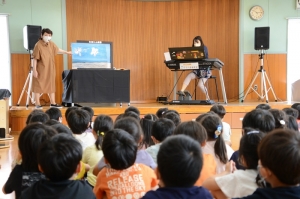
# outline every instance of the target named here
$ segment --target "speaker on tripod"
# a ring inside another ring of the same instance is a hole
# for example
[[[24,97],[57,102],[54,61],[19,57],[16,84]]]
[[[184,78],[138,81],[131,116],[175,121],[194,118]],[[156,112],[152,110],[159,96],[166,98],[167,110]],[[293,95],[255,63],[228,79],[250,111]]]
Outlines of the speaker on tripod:
[[[28,25],[23,28],[23,40],[24,48],[29,51],[30,57],[30,62],[31,64],[28,76],[24,85],[18,101],[17,104],[18,107],[19,105],[23,95],[23,94],[25,90],[27,94],[26,107],[30,106],[29,105],[29,100],[31,92],[32,81],[33,71],[33,55],[32,55],[35,44],[36,44],[41,36],[42,27],[40,26],[32,25]],[[26,90],[27,84],[28,86],[27,92]]]
[[[266,103],[270,102],[269,101],[268,96],[268,92],[271,90],[275,99],[276,103],[277,102],[277,98],[267,74],[264,68],[264,55],[265,55],[264,51],[269,49],[270,35],[270,27],[256,27],[255,30],[255,36],[254,49],[256,50],[260,50],[259,58],[261,63],[260,68],[252,80],[241,102],[245,102],[244,101],[250,90],[251,88],[259,97],[259,99],[263,99],[266,98]],[[261,77],[260,94],[254,87],[254,82],[260,73]]]

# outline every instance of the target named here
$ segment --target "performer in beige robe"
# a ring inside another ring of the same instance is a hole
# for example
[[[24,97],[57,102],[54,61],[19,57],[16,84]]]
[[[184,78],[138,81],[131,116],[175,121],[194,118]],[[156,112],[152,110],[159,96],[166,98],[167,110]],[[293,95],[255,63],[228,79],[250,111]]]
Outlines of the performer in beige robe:
[[[50,41],[53,33],[50,29],[47,28],[42,30],[41,37],[39,41],[36,44],[33,51],[33,72],[32,87],[32,91],[35,97],[36,108],[42,108],[39,98],[41,93],[48,93],[50,98],[50,107],[55,107],[60,108],[62,107],[55,102],[55,82],[56,76],[55,59],[55,55],[59,53],[68,54],[72,54],[71,51],[65,51],[57,47],[54,42]]]

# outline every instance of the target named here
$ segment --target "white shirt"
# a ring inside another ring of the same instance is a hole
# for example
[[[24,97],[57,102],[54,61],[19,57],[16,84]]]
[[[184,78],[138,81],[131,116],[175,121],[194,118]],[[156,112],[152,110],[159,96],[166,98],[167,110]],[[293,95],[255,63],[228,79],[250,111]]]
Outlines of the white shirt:
[[[214,150],[214,146],[216,141],[215,140],[213,141],[208,141],[204,147],[202,147],[202,149],[203,153],[208,154],[212,154],[214,156],[216,163],[216,174],[220,173],[224,171],[225,171],[225,165],[227,164],[222,163],[219,158],[215,155]],[[226,145],[227,155],[228,161],[232,155],[234,152],[234,151],[229,145],[225,144]]]
[[[229,124],[225,122],[222,122],[223,126],[223,130],[222,135],[224,140],[226,141],[230,141],[231,139],[230,140],[231,132],[231,128]]]
[[[89,132],[85,132],[81,134],[73,134],[75,138],[79,141],[82,146],[83,150],[84,151],[87,147],[92,145],[95,144],[95,140],[96,142],[94,135],[93,137],[93,133]]]
[[[226,175],[218,177],[215,177],[215,180],[218,185],[224,194],[229,198],[239,198],[244,197],[250,195],[252,195],[254,192],[258,187],[256,183],[256,178],[258,174],[259,173],[255,170],[251,169],[246,169],[248,170],[237,170],[233,173]]]

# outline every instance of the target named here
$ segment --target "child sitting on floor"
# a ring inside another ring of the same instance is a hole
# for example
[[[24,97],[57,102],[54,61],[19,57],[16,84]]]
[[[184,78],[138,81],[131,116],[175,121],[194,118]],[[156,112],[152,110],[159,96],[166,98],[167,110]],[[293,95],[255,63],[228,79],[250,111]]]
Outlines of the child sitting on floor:
[[[137,143],[131,135],[125,131],[121,129],[113,129],[115,130],[108,131],[105,136],[103,141],[102,148],[106,164],[110,165],[104,168],[99,172],[94,190],[97,199],[102,199],[105,195],[108,199],[121,198],[139,198],[143,196],[146,192],[156,187],[157,185],[157,179],[155,174],[153,170],[147,166],[143,164],[135,163],[138,148]]]
[[[202,187],[198,187],[194,185],[200,175],[203,163],[201,148],[198,142],[195,141],[191,138],[185,135],[175,135],[169,137],[163,142],[161,146],[157,157],[158,167],[156,171],[158,176],[160,188],[155,191],[151,191],[147,192],[143,199],[202,199],[212,199],[212,197],[208,190]]]

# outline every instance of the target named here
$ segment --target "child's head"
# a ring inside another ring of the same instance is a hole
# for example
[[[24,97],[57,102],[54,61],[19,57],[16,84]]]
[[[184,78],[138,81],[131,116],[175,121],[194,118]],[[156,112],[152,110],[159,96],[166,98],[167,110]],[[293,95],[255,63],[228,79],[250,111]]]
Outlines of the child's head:
[[[253,131],[249,131],[243,135],[240,141],[239,152],[239,158],[243,167],[247,168],[248,169],[252,169],[256,170],[257,169],[258,161],[259,160],[257,151],[258,147],[259,144],[263,137],[264,137],[265,133],[261,132],[258,130],[251,130]]]
[[[45,111],[45,112],[49,117],[49,118],[57,121],[62,122],[62,114],[60,110],[60,109],[53,107],[51,107],[51,108]]]
[[[226,147],[225,142],[222,135],[223,129],[223,127],[221,119],[218,115],[214,114],[207,114],[206,116],[202,118],[199,122],[206,130],[208,138],[208,141],[216,141],[214,145],[214,151],[215,155],[219,158],[222,163],[226,164],[228,160]]]
[[[140,120],[140,124],[144,134],[143,143],[146,148],[154,144],[153,140],[151,138],[151,133],[152,127],[154,122],[158,120],[157,116],[154,114],[147,114]]]
[[[22,167],[27,171],[32,171],[36,172],[38,171],[38,167],[37,156],[38,149],[42,143],[49,140],[53,135],[57,134],[57,132],[51,127],[38,123],[34,123],[26,126],[21,132],[19,137],[18,144],[19,151],[22,157]]]
[[[121,170],[126,169],[133,165],[136,159],[137,149],[137,144],[133,137],[128,133],[125,131],[121,129],[113,129],[115,130],[108,131],[103,140],[102,146],[102,150],[104,155],[105,161],[109,164],[111,168],[117,170]]]
[[[158,153],[157,157],[157,161],[158,167],[157,166],[158,174],[158,178],[161,180],[164,187],[192,187],[195,183],[199,177],[203,164],[202,154],[200,146],[198,142],[189,137],[185,135],[175,135],[167,138],[162,144]]]
[[[174,132],[174,135],[184,134],[192,138],[197,141],[200,145],[205,145],[205,144],[207,140],[207,134],[206,130],[200,123],[193,121],[182,122],[179,126],[177,126]]]
[[[296,109],[298,111],[298,115],[297,119],[300,120],[300,103],[295,103],[290,107]]]
[[[202,120],[202,118],[203,118],[207,116],[208,115],[218,115],[212,111],[209,111],[209,112],[202,114],[201,114],[195,119],[197,123],[198,122]]]
[[[49,119],[48,121],[43,124],[50,126],[57,124],[62,124],[58,121],[53,119]]]
[[[133,137],[137,144],[140,144],[142,140],[143,136],[143,133],[139,122],[135,119],[131,117],[125,117],[115,122],[114,128],[117,129],[122,129],[129,133]]]
[[[270,109],[269,111],[273,116],[275,120],[275,129],[280,128],[285,128],[286,124],[285,126],[286,120],[286,115],[284,111],[277,109]]]
[[[52,137],[49,141],[45,142],[40,148],[38,154],[38,163],[41,170],[49,180],[57,182],[66,180],[71,178],[75,172],[79,170],[80,161],[82,158],[82,146],[73,136],[61,133]]]
[[[128,111],[123,114],[123,118],[126,117],[131,117],[139,121],[140,119],[140,117],[136,112],[132,111]]]
[[[299,114],[297,110],[293,108],[285,108],[281,110],[283,111],[287,114],[285,115],[290,115],[296,118],[297,119],[298,118],[298,114]]]
[[[38,122],[45,124],[49,119],[49,117],[46,113],[42,112],[38,112],[40,113],[36,113],[32,115],[30,119],[29,124],[33,123]]]
[[[140,113],[139,109],[133,106],[131,106],[127,108],[124,113],[126,114],[126,113],[130,111],[135,112],[138,116],[139,117],[140,117]]]
[[[27,117],[26,121],[26,125],[28,125],[32,116],[37,113],[43,113],[43,111],[39,109],[34,109]]]
[[[287,115],[286,118],[287,118],[286,121],[286,126],[287,128],[292,130],[299,131],[299,127],[297,121],[298,120],[294,117],[290,115]]]
[[[242,124],[242,128],[250,127],[255,129],[259,129],[261,131],[265,133],[267,133],[271,131],[275,128],[275,120],[272,114],[268,111],[261,109],[255,109],[247,113],[246,114],[243,119]]]
[[[181,119],[179,114],[174,111],[169,110],[168,112],[167,110],[167,112],[163,114],[163,118],[166,118],[172,120],[174,122],[175,126],[177,126],[181,123]]]
[[[65,112],[65,119],[67,120],[68,115],[71,111],[79,109],[77,106],[72,106],[74,107],[68,107],[66,111]]]
[[[156,115],[158,118],[162,118],[163,115],[167,110],[168,112],[168,108],[161,108],[157,110]]]
[[[63,133],[71,135],[73,135],[72,131],[66,126],[60,123],[56,124],[50,126],[55,129],[58,133]]]
[[[96,140],[95,144],[97,149],[99,150],[101,149],[102,141],[103,143],[103,138],[106,133],[107,132],[113,129],[113,122],[112,118],[106,115],[99,115],[95,118],[93,128],[93,132],[96,138]]]
[[[90,119],[90,117],[87,111],[79,109],[77,109],[68,113],[67,120],[68,125],[74,134],[81,134],[86,131],[89,125]]]
[[[159,143],[163,141],[166,138],[174,133],[175,128],[175,124],[170,120],[165,118],[161,118],[155,122],[154,123],[152,127],[152,131],[151,132],[152,138],[154,142]]]
[[[216,104],[212,106],[210,110],[211,111],[215,113],[222,119],[223,119],[224,115],[225,117],[226,111],[224,107],[224,106],[217,104]]]
[[[261,104],[257,105],[255,109],[258,109],[267,110],[271,109],[271,106],[268,104]]]
[[[87,111],[89,115],[90,119],[90,125],[93,121],[94,111],[91,107],[81,107],[81,109]],[[91,125],[90,128],[92,128]]]
[[[261,165],[259,171],[263,178],[272,185],[274,179],[279,181],[287,186],[294,186],[300,183],[300,133],[287,129],[277,129],[270,133],[265,136],[262,140],[258,148],[258,153]]]

